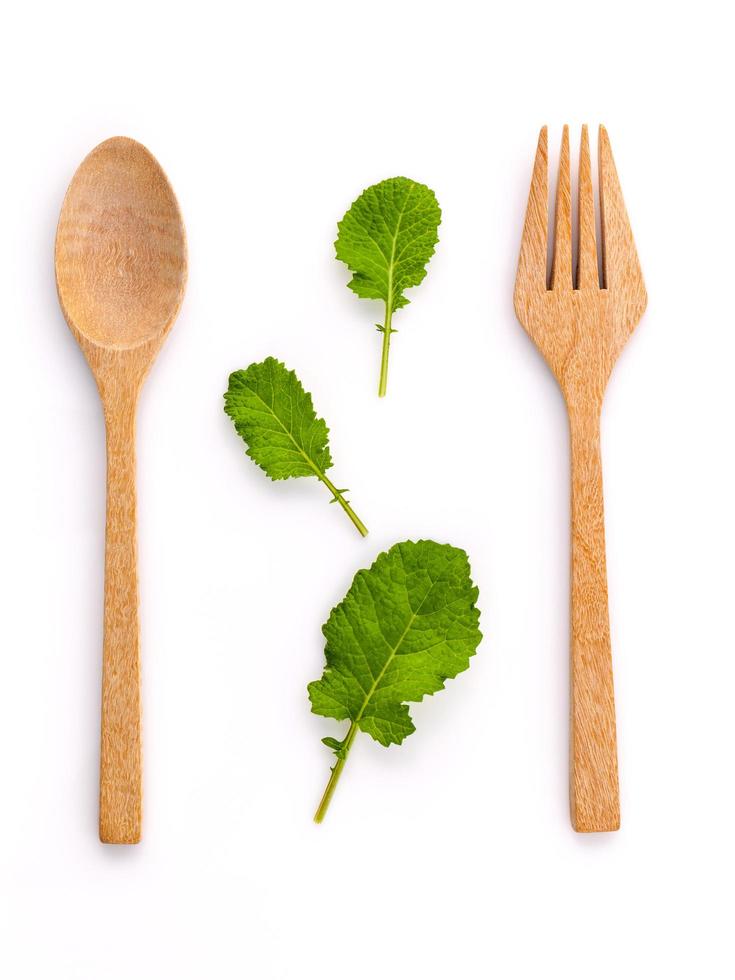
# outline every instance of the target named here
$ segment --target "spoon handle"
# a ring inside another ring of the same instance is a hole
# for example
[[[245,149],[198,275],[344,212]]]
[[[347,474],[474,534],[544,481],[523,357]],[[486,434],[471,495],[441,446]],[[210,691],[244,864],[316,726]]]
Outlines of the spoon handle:
[[[599,410],[582,410],[571,416],[572,483],[571,606],[571,769],[570,790],[572,823],[577,832],[617,831],[620,821],[614,694],[608,607]]]
[[[137,565],[135,465],[135,417],[138,389],[124,384],[110,386],[104,394],[107,453],[107,505],[105,557],[104,624],[101,734],[99,831],[101,841],[108,843],[138,843],[141,835],[142,798],[138,596]]]

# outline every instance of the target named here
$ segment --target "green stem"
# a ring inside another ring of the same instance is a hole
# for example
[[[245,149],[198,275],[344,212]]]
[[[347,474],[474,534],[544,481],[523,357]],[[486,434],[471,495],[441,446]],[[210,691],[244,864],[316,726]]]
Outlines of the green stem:
[[[358,730],[357,726],[357,722],[353,722],[350,727],[343,744],[342,757],[337,759],[337,761],[331,772],[330,777],[319,805],[314,816],[314,822],[321,823],[325,815],[346,761],[346,759]]]
[[[392,310],[389,304],[386,302],[386,309],[384,326],[382,331],[383,336],[380,379],[378,393],[379,397],[384,397],[386,393],[388,374],[388,364],[391,334],[392,334]]]
[[[363,537],[367,536],[368,532],[367,528],[353,510],[348,502],[344,497],[342,491],[338,490],[325,474],[319,470],[315,468],[316,475],[327,487],[331,492],[335,501],[341,506],[359,532]]]

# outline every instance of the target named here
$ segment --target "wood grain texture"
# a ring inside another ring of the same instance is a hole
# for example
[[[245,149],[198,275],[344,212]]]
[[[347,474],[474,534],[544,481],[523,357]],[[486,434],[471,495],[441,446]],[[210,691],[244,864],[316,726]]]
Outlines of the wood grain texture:
[[[55,254],[57,289],[66,320],[82,349],[97,382],[105,417],[107,457],[107,514],[106,523],[99,838],[106,843],[135,843],[140,840],[142,817],[142,778],[135,468],[135,422],[138,397],[143,381],[181,306],[186,280],[186,245],[182,218],[173,192],[158,162],[141,144],[126,138],[113,138],[94,149],[79,167],[67,191],[58,225]]]
[[[599,282],[593,189],[587,128],[583,126],[580,152],[578,251],[575,276],[572,252],[571,189],[568,128],[564,126],[556,199],[551,283],[547,284],[548,198],[547,130],[544,126],[539,138],[521,244],[514,299],[517,316],[551,368],[563,392],[569,416],[571,452],[571,668],[570,797],[573,828],[583,832],[618,830],[620,820],[616,735],[605,551],[600,421],[604,392],[614,364],[645,309],[647,296],[606,130],[599,128],[599,161],[603,282]]]

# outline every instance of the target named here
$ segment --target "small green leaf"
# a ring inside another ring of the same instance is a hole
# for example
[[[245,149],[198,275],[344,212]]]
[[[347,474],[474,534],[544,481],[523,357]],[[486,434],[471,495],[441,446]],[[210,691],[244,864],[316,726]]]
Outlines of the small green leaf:
[[[330,737],[322,738],[322,743],[333,750],[338,759],[344,758],[344,748],[345,750],[344,742]]]
[[[365,732],[383,745],[399,744],[415,730],[406,702],[416,702],[444,688],[444,682],[466,669],[482,637],[479,628],[478,591],[471,581],[468,557],[463,550],[429,541],[399,543],[378,557],[370,569],[358,571],[345,598],[333,610],[324,628],[326,665],[322,678],[308,685],[313,713],[351,722],[339,758],[316,818],[321,821],[357,730]]]
[[[441,219],[441,212],[434,193],[427,186],[403,177],[395,177],[383,181],[368,188],[357,198],[338,225],[339,234],[335,243],[336,255],[354,273],[349,286],[359,297],[384,300],[392,312],[408,304],[403,290],[419,285],[426,275],[426,266],[433,254],[438,240],[437,230]]]
[[[404,291],[421,283],[426,274],[426,266],[434,252],[438,239],[437,231],[441,220],[441,212],[433,191],[426,186],[404,177],[395,177],[383,181],[366,189],[352,205],[338,225],[338,235],[335,245],[336,255],[354,274],[348,285],[359,297],[383,300],[385,307],[385,323],[379,328],[383,334],[383,349],[379,394],[385,395],[390,337],[393,332],[391,322],[393,313],[409,303]]]
[[[269,356],[263,362],[251,364],[246,370],[235,371],[230,375],[228,389],[225,395],[225,411],[233,421],[236,430],[247,446],[247,454],[273,480],[310,476],[314,476],[324,483],[363,536],[367,534],[367,530],[343,496],[344,492],[336,488],[325,474],[332,464],[328,443],[328,429],[324,420],[317,417],[310,394],[305,390],[294,372],[287,369],[283,363]]]
[[[251,364],[247,369],[233,372],[230,376],[228,390],[225,395],[225,411],[233,421],[237,432],[247,444],[247,454],[274,480],[305,476],[317,476],[333,466],[328,446],[328,429],[324,420],[317,417],[310,394],[305,391],[295,372],[287,370],[283,363],[269,356],[263,362]]]

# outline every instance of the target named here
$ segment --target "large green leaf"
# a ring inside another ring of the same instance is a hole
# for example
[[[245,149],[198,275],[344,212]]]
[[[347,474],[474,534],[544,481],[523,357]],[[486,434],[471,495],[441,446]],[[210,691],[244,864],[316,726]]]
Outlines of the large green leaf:
[[[388,552],[381,554],[369,569],[358,571],[344,599],[333,609],[324,627],[326,666],[322,678],[307,686],[313,713],[352,722],[343,741],[328,737],[324,742],[335,751],[338,760],[315,819],[322,819],[357,731],[366,732],[383,745],[401,742],[415,730],[407,705],[444,688],[444,682],[466,669],[481,639],[476,601],[479,592],[471,581],[468,557],[463,550],[429,540],[396,544]]]
[[[327,665],[321,678],[308,685],[312,712],[342,721],[350,719],[350,726],[343,740],[330,737],[322,740],[338,757],[313,820],[321,824],[358,731],[366,732],[383,745],[399,744],[415,730],[406,702],[423,700],[424,696],[443,689],[445,680],[467,669],[482,637],[479,627],[480,614],[475,604],[478,594],[470,576],[470,565],[464,550],[434,541],[404,541],[378,557],[371,567],[357,573],[344,599],[333,609],[323,629],[327,642],[325,652]]]

